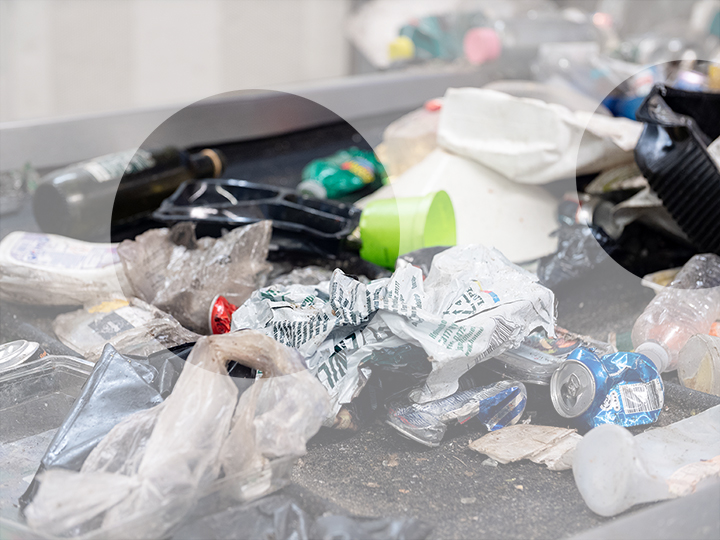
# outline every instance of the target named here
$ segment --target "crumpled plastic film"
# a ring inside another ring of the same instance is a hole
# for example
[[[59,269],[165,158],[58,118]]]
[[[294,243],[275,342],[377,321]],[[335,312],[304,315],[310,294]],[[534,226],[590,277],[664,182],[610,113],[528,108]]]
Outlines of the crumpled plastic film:
[[[298,354],[260,333],[249,331],[201,338],[195,346],[171,395],[159,406],[132,415],[113,428],[87,458],[80,473],[52,469],[41,475],[39,492],[26,510],[27,523],[36,530],[57,535],[96,533],[108,538],[158,538],[164,535],[184,517],[200,496],[223,472],[226,478],[265,470],[274,458],[303,455],[308,438],[317,431],[329,408],[327,397],[321,386],[305,369]],[[237,402],[238,390],[224,367],[231,359],[263,372],[263,376]],[[252,492],[243,491],[242,480],[239,476],[237,498],[248,499],[266,494],[272,487],[270,480],[255,486]]]
[[[554,294],[538,283],[536,277],[509,262],[499,251],[478,245],[451,248],[435,256],[429,274],[424,281],[421,269],[413,266],[398,268],[390,279],[377,279],[366,286],[336,269],[331,280],[314,286],[269,287],[255,292],[248,301],[233,313],[232,329],[257,329],[298,350],[305,358],[308,366],[329,391],[336,413],[342,403],[348,403],[365,382],[361,361],[369,356],[374,348],[392,348],[408,343],[421,346],[431,359],[432,370],[425,384],[411,393],[411,400],[422,403],[448,396],[458,390],[458,378],[479,362],[517,346],[534,328],[543,327],[549,335],[554,335]]]
[[[175,346],[197,341],[201,336],[184,328],[170,315],[136,298],[112,300],[89,306],[73,312],[58,315],[53,322],[53,330],[61,342],[80,353],[88,360],[97,361],[100,357],[106,344],[110,344],[121,354],[144,356]]]
[[[118,247],[118,253],[134,294],[143,300],[174,316],[183,326],[200,333],[210,333],[208,315],[213,298],[220,294],[236,305],[242,304],[255,289],[263,286],[272,266],[266,262],[272,230],[272,221],[263,221],[232,230],[220,238],[195,238],[195,224],[188,222],[181,223],[169,229],[154,229],[141,234],[134,240],[125,240]]]

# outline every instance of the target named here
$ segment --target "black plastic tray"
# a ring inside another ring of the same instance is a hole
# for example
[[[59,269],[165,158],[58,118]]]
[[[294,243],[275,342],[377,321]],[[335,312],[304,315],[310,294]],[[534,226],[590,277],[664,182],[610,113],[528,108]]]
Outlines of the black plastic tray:
[[[234,228],[267,219],[273,220],[274,241],[285,249],[335,254],[342,245],[344,240],[358,226],[361,210],[351,205],[301,196],[292,190],[233,179],[202,179],[183,183],[153,214],[154,219],[170,224],[185,221],[196,222],[198,236],[219,236],[223,229]]]

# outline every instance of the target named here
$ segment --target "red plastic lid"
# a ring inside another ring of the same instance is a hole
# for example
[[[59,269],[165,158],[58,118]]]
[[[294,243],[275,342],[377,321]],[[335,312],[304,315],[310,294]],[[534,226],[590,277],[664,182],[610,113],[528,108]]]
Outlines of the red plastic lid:
[[[496,59],[500,56],[502,47],[500,39],[496,31],[492,28],[480,27],[469,30],[466,34],[463,41],[463,47],[466,58],[472,65],[479,65]]]

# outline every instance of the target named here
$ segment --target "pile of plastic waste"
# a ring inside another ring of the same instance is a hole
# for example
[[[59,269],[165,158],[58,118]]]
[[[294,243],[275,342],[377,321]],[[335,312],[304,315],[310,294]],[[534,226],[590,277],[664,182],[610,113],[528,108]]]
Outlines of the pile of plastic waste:
[[[45,233],[13,231],[0,241],[0,298],[8,308],[1,327],[13,336],[0,346],[0,456],[10,468],[0,499],[0,525],[22,538],[193,538],[206,534],[260,538],[427,538],[432,528],[417,517],[369,518],[333,507],[317,513],[292,478],[322,436],[351,437],[384,429],[389,444],[421,452],[449,448],[459,433],[473,437],[465,447],[493,468],[525,459],[554,471],[570,471],[586,505],[599,516],[614,516],[638,504],[685,496],[720,480],[720,310],[720,103],[717,65],[697,60],[654,65],[640,84],[636,64],[664,51],[635,36],[618,45],[603,17],[578,18],[539,1],[533,19],[490,5],[450,16],[420,2],[410,18],[402,2],[376,0],[364,4],[348,25],[361,52],[384,67],[437,61],[482,64],[519,50],[532,50],[540,81],[495,81],[484,88],[454,88],[389,125],[376,152],[355,146],[307,162],[293,190],[224,177],[228,159],[216,148],[197,152],[169,149],[110,155],[47,174],[34,195],[35,218]],[[596,331],[568,300],[575,286],[604,269],[620,267],[635,276],[644,301],[622,332]],[[91,242],[93,230],[145,221],[141,231],[116,242]],[[677,391],[710,400],[687,415],[673,408]],[[95,212],[76,186],[93,185],[112,213]],[[390,18],[372,37],[366,27],[383,12]],[[712,39],[683,49],[713,50]],[[591,64],[599,75],[590,84],[585,70]],[[148,207],[132,207],[135,195]]]

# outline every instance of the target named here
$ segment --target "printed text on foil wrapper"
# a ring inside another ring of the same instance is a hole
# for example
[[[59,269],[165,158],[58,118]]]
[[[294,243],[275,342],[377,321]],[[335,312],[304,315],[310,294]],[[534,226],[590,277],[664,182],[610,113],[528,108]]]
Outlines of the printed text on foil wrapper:
[[[389,278],[376,280],[366,285],[336,270],[329,281],[313,286],[273,286],[257,291],[233,315],[232,330],[247,328],[258,329],[302,353],[309,368],[323,383],[330,394],[335,412],[355,397],[366,381],[368,371],[361,363],[373,350],[397,347],[407,342],[422,346],[432,363],[432,370],[425,384],[410,395],[415,402],[425,402],[447,396],[456,391],[459,377],[479,362],[518,345],[535,328],[542,327],[550,335],[554,335],[554,297],[552,292],[539,284],[534,276],[511,263],[496,250],[476,245],[451,248],[435,256],[430,272],[424,281],[420,268],[408,266],[399,269]]]

